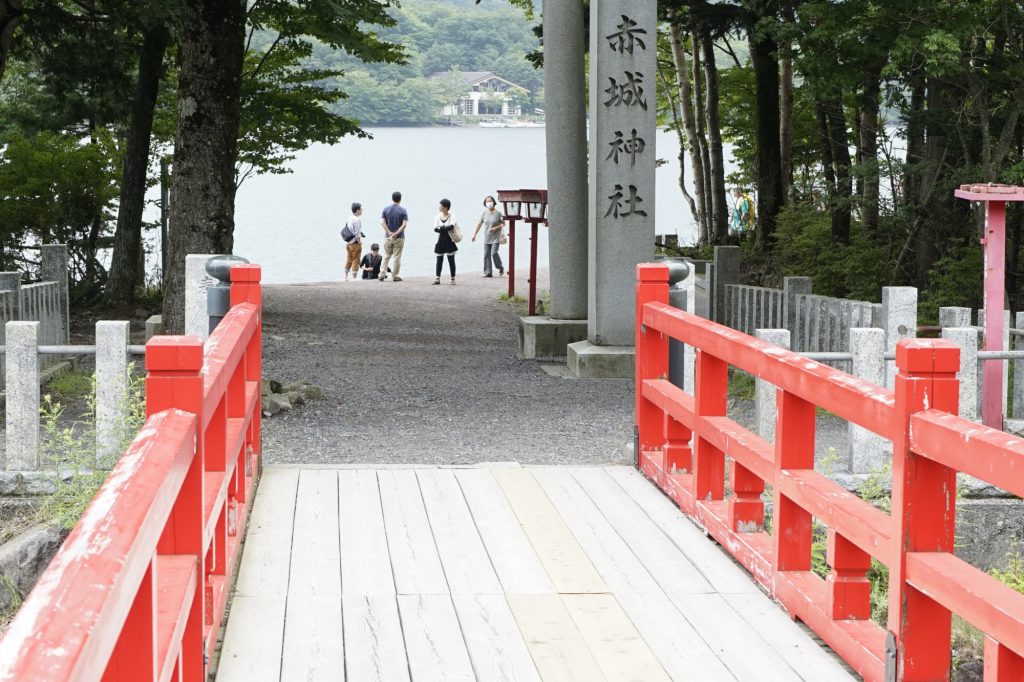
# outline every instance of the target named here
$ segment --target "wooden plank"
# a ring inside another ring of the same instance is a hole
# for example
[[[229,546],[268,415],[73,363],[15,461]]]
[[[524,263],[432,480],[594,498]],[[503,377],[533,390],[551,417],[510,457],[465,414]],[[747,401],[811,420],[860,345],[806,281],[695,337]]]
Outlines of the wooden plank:
[[[685,555],[651,520],[630,498],[628,494],[601,468],[572,469],[572,474],[593,501],[596,506],[662,588],[667,592],[676,594],[697,592],[706,593],[714,591],[711,584]]]
[[[339,520],[342,590],[344,595],[395,595],[395,589],[376,472],[371,470],[339,470]]]
[[[775,651],[779,653],[791,668],[805,680],[816,682],[848,682],[855,679],[835,655],[827,651],[785,613],[783,609],[766,595],[743,595],[723,595],[728,603]]]
[[[717,593],[761,593],[747,572],[733,561],[725,552],[711,541],[679,510],[677,506],[640,473],[632,467],[610,467],[605,470],[627,493],[631,498],[700,571]]]
[[[450,595],[425,594],[419,595],[399,594],[397,598],[404,632],[409,666],[413,680],[434,680],[447,682],[472,681],[476,679],[459,623]]]
[[[771,680],[775,682],[800,681],[800,677],[785,661],[729,604],[720,594],[688,594],[670,596],[683,615],[695,628],[712,649],[739,680]]]
[[[405,645],[396,597],[392,595],[364,595],[346,594],[342,597],[345,641],[346,669],[349,680],[373,682],[402,682],[410,679],[405,650]]]
[[[243,551],[243,557],[235,589],[236,596],[258,596],[277,595],[282,597],[280,606],[283,618],[284,598],[287,592],[295,505],[299,475],[299,470],[283,470],[268,467],[264,470],[250,518]]]
[[[540,678],[508,603],[503,595],[453,595],[453,600],[477,679],[483,682],[496,681],[539,682]]]
[[[515,617],[534,662],[544,682],[598,682],[606,679],[593,654],[569,614],[559,595],[551,594],[513,594],[507,596],[509,605]]]
[[[247,596],[236,594],[232,601],[216,676],[217,682],[260,682],[280,679],[283,633],[285,613],[285,596],[274,594]]]
[[[505,469],[492,472],[504,493],[545,569],[558,592],[579,593],[603,593],[609,590],[529,470],[521,469]]]
[[[428,594],[443,595],[448,594],[448,588],[423,504],[415,472],[411,470],[378,471],[378,477],[386,531],[395,583],[398,594],[424,595]]]
[[[736,678],[669,599],[653,595],[633,594],[617,594],[617,599],[639,633],[670,677],[675,680],[693,680],[703,682],[734,682]]]
[[[614,597],[609,594],[563,594],[562,598],[568,612],[587,643],[601,669],[609,680],[628,682],[656,682],[660,680],[668,682],[669,678]]]
[[[419,470],[417,474],[424,504],[451,594],[487,594],[502,595],[502,589],[457,481],[452,470]]]
[[[615,593],[621,592],[655,594],[664,598],[664,593],[648,571],[606,519],[573,477],[573,471],[567,468],[550,468],[530,470],[607,585]]]
[[[336,473],[327,470],[300,472],[297,497],[281,668],[282,680],[344,679],[344,645],[343,641],[338,514],[338,478]]]
[[[455,474],[494,568],[506,593],[538,594],[555,592],[552,583],[503,492],[490,470],[480,469],[457,470]]]

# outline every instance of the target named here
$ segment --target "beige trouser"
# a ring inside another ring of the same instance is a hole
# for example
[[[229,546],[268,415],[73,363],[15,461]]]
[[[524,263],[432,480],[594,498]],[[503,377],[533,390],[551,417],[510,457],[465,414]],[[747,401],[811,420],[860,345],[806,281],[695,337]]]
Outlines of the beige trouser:
[[[347,244],[346,249],[347,254],[346,256],[345,271],[358,272],[362,248],[361,244],[357,242],[358,243]]]
[[[383,243],[384,251],[384,256],[380,273],[380,279],[385,279],[390,264],[392,271],[392,276],[397,277],[400,272],[401,259],[405,241],[405,238],[386,238]]]

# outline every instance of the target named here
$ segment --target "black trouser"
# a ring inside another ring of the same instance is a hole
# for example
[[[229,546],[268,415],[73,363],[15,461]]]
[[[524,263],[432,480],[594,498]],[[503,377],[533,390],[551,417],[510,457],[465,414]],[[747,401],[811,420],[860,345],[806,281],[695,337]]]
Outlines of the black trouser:
[[[453,279],[456,275],[455,254],[448,254],[447,257],[451,276]],[[444,255],[438,254],[436,264],[436,276],[440,277],[442,270]]]

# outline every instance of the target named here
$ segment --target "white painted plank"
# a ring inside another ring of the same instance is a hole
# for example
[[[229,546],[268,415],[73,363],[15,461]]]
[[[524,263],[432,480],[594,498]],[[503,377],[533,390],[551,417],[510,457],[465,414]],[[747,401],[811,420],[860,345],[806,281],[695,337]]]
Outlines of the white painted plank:
[[[785,613],[783,609],[766,595],[723,595],[725,599],[744,620],[805,680],[816,682],[847,682],[856,679],[835,656],[827,651]]]
[[[662,666],[673,680],[692,680],[702,682],[734,682],[736,678],[667,597],[651,595],[621,593],[616,595],[621,606]]]
[[[412,677],[416,681],[446,682],[473,681],[475,677],[458,619],[450,595],[425,594],[421,595],[399,594],[398,600],[405,638],[407,654]]]
[[[448,594],[448,588],[425,511],[415,472],[411,470],[378,471],[385,526],[393,571],[398,594],[424,595],[429,594]]]
[[[569,614],[559,595],[551,594],[530,595],[524,594],[507,595],[508,602],[539,673],[545,682],[599,682],[606,679],[592,653]]]
[[[607,678],[611,680],[626,682],[656,682],[660,680],[667,682],[669,678],[650,649],[643,640],[612,594],[563,594],[562,598],[569,613]]]
[[[683,552],[715,589],[718,593],[761,593],[744,569],[732,561],[727,553],[706,537],[671,501],[637,470],[631,467],[610,467],[605,470],[629,495],[648,516]]]
[[[280,678],[282,646],[282,634],[285,612],[285,594],[270,594],[258,596],[245,596],[236,594],[233,598],[220,655],[216,678],[217,682],[277,682]]]
[[[635,504],[626,492],[604,470],[596,468],[565,470],[571,473],[594,502],[614,529],[666,592],[679,594],[697,592],[706,593],[714,591],[710,583],[678,547],[653,523],[645,512]]]
[[[552,583],[503,492],[489,469],[464,469],[455,473],[493,566],[506,593],[538,594],[555,592]]]
[[[558,593],[603,593],[609,590],[529,470],[523,469],[508,469],[492,471]]]
[[[235,593],[242,596],[286,595],[288,588],[288,579],[297,487],[300,471],[267,468],[263,472],[249,521]],[[280,603],[283,610],[284,599]]]
[[[371,470],[346,470],[339,472],[339,510],[340,554],[343,595],[395,595],[395,588],[376,472]]]
[[[288,595],[289,599],[313,597],[329,598],[341,596],[341,571],[339,550],[338,495],[338,478],[336,472],[325,470],[310,471],[306,470],[300,472],[296,504]],[[336,599],[338,605],[340,614],[340,599]]]
[[[663,592],[651,575],[609,523],[573,477],[572,471],[567,468],[550,467],[530,470],[572,533],[612,592],[644,593],[664,596]]]
[[[477,679],[483,682],[539,682],[540,678],[508,603],[503,595],[453,595],[453,600]]]
[[[452,470],[419,470],[417,474],[425,508],[450,591],[454,594],[502,594],[502,589],[454,474]]]
[[[346,664],[348,679],[354,682],[402,682],[410,679],[402,628],[396,597],[392,595],[354,595],[344,594],[343,606]]]
[[[281,680],[313,682],[318,681],[344,680],[345,670],[345,650],[343,632],[341,594],[326,597],[289,595],[284,622],[284,638],[281,662]]]
[[[736,677],[740,680],[771,680],[775,682],[797,681],[801,679],[774,649],[718,594],[669,595],[680,611]]]

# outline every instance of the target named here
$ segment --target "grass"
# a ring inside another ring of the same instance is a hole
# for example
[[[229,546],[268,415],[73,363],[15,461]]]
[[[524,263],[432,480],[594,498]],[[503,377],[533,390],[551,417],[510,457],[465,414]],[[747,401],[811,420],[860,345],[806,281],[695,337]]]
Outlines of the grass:
[[[755,396],[755,382],[754,377],[749,374],[730,367],[728,381],[728,396],[737,399],[752,400]]]
[[[50,381],[47,387],[51,395],[55,396],[59,400],[66,400],[81,397],[93,390],[93,374],[75,370],[59,373]]]
[[[527,299],[525,297],[517,295],[510,297],[507,292],[503,292],[498,296],[498,300],[502,302],[525,303]]]

